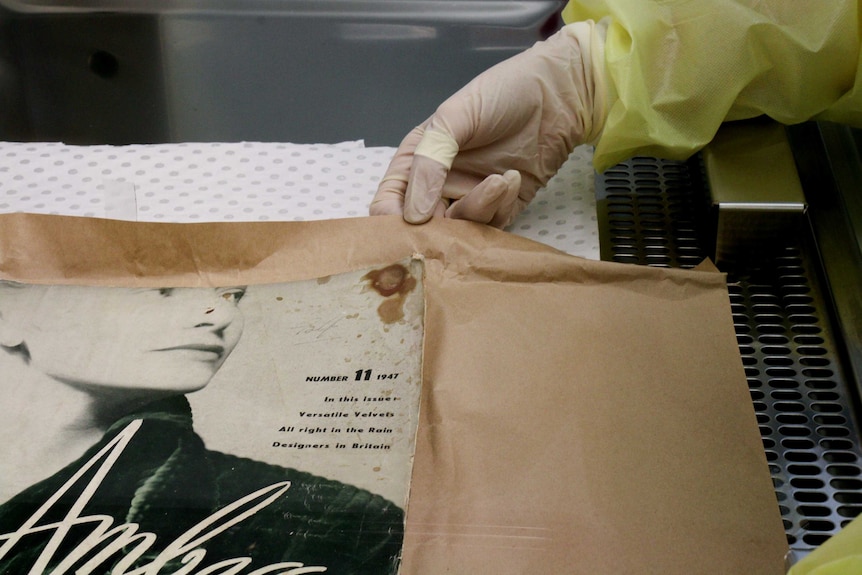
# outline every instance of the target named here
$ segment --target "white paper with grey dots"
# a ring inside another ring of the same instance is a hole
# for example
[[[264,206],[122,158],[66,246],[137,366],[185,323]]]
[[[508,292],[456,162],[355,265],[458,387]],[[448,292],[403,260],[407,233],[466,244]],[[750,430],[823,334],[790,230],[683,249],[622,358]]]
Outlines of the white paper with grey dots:
[[[70,146],[59,143],[0,143],[0,213],[23,212],[162,222],[244,221],[302,221],[363,216],[395,149],[388,147],[365,147],[361,141],[334,144],[242,143],[194,143],[116,146]],[[599,254],[591,147],[578,147],[559,172],[509,228],[512,233],[533,239],[575,255],[598,260]]]

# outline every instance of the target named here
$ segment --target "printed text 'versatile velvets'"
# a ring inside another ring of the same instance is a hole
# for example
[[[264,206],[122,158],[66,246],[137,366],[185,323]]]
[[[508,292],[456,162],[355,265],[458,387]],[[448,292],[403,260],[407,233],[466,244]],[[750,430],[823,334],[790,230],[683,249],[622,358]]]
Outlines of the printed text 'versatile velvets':
[[[198,547],[233,526],[247,519],[279,498],[290,488],[290,482],[280,482],[258,490],[224,507],[194,526],[171,542],[153,559],[144,565],[134,565],[156,542],[158,535],[147,532],[138,532],[138,524],[130,523],[113,526],[114,518],[104,515],[82,515],[83,510],[141,425],[141,420],[136,420],[131,423],[107,445],[95,455],[27,520],[16,531],[0,535],[0,560],[14,552],[24,536],[37,533],[52,533],[51,537],[29,571],[29,575],[43,575],[52,563],[51,575],[70,573],[73,568],[76,575],[98,573],[116,555],[123,554],[110,571],[111,575],[154,575],[167,573],[161,569],[179,558],[183,566],[180,571],[184,575],[297,575],[326,572],[326,566],[306,566],[297,562],[282,562],[245,571],[253,561],[247,557],[231,558],[204,567],[206,550]],[[93,467],[95,472],[83,491],[59,522],[40,524],[41,520],[52,508]],[[92,532],[63,558],[54,557],[70,530],[80,525],[92,525]]]

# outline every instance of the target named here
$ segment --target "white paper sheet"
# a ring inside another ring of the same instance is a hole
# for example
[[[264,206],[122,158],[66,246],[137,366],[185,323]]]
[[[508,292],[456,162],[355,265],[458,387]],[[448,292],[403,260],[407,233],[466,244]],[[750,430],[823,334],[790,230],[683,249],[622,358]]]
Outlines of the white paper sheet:
[[[22,212],[164,222],[244,221],[302,221],[363,216],[395,150],[388,147],[365,147],[361,140],[334,144],[246,143],[195,143],[113,146],[71,146],[60,143],[0,143],[0,213]],[[532,204],[510,227],[510,231],[575,255],[598,260],[599,256],[592,165],[592,147],[578,147],[554,179],[540,191]]]

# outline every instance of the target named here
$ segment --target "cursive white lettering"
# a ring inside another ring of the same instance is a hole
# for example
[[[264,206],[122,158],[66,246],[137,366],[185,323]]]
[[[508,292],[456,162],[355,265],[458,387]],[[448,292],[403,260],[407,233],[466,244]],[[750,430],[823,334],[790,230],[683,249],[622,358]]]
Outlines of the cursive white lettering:
[[[240,575],[253,561],[247,557],[229,559],[207,566],[201,566],[207,551],[199,546],[230,528],[244,521],[282,496],[290,487],[290,481],[279,482],[253,492],[220,509],[173,540],[149,563],[134,568],[135,563],[157,542],[157,535],[149,532],[138,532],[139,524],[129,523],[113,526],[115,518],[105,515],[83,515],[84,509],[142,424],[142,420],[134,420],[88,461],[54,494],[29,517],[16,531],[0,535],[0,559],[9,555],[26,535],[52,531],[50,538],[30,568],[29,575],[44,575],[58,550],[73,527],[93,524],[92,531],[50,570],[51,575],[62,575],[74,569],[75,575],[90,575],[103,566],[113,556],[122,552],[123,556],[114,565],[110,575],[158,575],[169,562],[179,559],[183,566],[171,575]],[[40,524],[40,520],[92,469],[96,470],[77,499],[66,511],[65,517],[59,522]],[[296,562],[283,562],[255,569],[246,575],[299,575],[325,572],[327,567],[309,566]],[[74,566],[98,548],[97,552],[79,567]]]

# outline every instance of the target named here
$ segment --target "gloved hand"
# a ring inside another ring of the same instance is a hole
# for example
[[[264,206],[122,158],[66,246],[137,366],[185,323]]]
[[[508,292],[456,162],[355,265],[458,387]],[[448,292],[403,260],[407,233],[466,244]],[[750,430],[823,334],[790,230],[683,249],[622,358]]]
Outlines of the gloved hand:
[[[507,226],[556,172],[576,146],[597,139],[605,122],[607,99],[604,76],[603,48],[607,23],[586,21],[567,25],[547,40],[485,71],[443,103],[429,120],[409,133],[402,142],[380,184],[370,209],[371,215],[400,214],[410,223],[422,223],[436,216],[473,220],[501,228]]]

